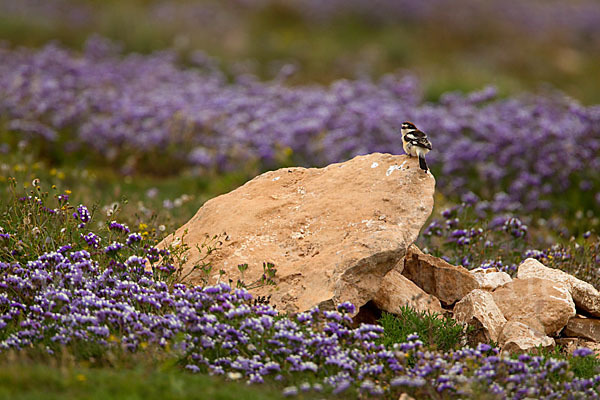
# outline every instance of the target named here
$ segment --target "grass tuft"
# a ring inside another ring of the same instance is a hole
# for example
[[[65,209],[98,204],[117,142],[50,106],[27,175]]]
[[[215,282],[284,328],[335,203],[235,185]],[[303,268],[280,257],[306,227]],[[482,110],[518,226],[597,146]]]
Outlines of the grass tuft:
[[[455,320],[448,316],[443,316],[438,313],[425,311],[419,312],[408,306],[403,306],[399,315],[384,313],[378,322],[384,327],[384,335],[382,339],[383,344],[387,346],[391,346],[396,343],[406,342],[409,335],[416,333],[424,343],[425,347],[440,351],[446,351],[455,350],[465,344],[468,330]]]

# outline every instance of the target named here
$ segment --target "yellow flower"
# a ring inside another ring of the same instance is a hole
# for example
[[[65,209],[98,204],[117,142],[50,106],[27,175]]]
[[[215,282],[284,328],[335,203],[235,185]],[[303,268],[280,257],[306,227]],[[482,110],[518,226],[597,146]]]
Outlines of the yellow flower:
[[[142,342],[141,341],[140,346],[142,349],[146,349],[148,345],[148,343],[146,342]]]
[[[55,176],[57,173],[57,169],[55,168],[51,168],[49,172],[51,176]]]
[[[82,374],[78,374],[76,377],[76,378],[79,382],[83,382],[87,380],[86,376]]]
[[[72,193],[71,190],[65,190],[65,194],[70,195]]]
[[[65,177],[66,177],[64,172],[60,171],[59,171],[57,175],[57,178],[61,180],[65,179]]]
[[[148,228],[148,225],[144,223],[140,223],[139,225],[139,229],[142,230],[144,230]]]

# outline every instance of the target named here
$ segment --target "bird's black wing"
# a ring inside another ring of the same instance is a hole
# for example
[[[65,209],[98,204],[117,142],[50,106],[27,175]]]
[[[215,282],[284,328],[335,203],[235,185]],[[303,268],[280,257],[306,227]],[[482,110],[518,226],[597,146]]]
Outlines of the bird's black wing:
[[[404,136],[405,141],[406,141],[412,145],[419,147],[425,148],[431,150],[432,146],[425,133],[421,131],[416,130],[408,133]]]

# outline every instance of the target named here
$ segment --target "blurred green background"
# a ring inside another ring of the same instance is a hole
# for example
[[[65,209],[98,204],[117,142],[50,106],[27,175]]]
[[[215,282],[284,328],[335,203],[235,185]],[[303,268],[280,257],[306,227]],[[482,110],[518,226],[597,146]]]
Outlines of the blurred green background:
[[[372,77],[398,70],[410,71],[421,79],[427,100],[436,100],[441,93],[450,90],[474,90],[493,83],[504,95],[547,86],[557,88],[587,104],[600,102],[600,41],[593,23],[600,7],[596,1],[573,0],[568,2],[531,0],[525,1],[430,0],[422,2],[382,0],[373,2],[373,9],[379,7],[379,14],[370,9],[368,2],[348,1],[319,2],[296,0],[171,0],[0,0],[0,37],[11,45],[41,46],[52,40],[77,49],[94,33],[118,41],[126,52],[150,52],[158,49],[173,48],[186,60],[186,56],[199,49],[214,57],[220,67],[234,74],[248,72],[266,79],[275,77],[284,65],[293,65],[295,73],[290,77],[289,83],[327,83],[339,78]]]

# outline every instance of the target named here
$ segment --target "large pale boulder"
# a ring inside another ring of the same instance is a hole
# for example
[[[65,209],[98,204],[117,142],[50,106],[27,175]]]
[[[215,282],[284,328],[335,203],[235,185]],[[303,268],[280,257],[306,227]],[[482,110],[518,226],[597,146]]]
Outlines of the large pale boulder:
[[[398,399],[399,400],[415,400],[414,398],[406,393],[402,393]]]
[[[538,278],[530,278],[526,279],[516,279],[496,289],[492,293],[495,302],[508,321],[519,321],[534,329],[547,334],[553,334],[559,332],[575,314],[575,306],[566,286],[562,283]]]
[[[478,283],[480,288],[485,290],[492,291],[498,287],[502,285],[511,281],[511,276],[504,272],[499,271],[495,268],[489,268],[485,269],[481,268],[477,268],[470,271],[471,273]]]
[[[503,314],[495,303],[493,297],[490,292],[479,289],[475,289],[456,303],[453,310],[454,318],[458,321],[474,327],[477,334],[476,340],[480,342],[488,342],[491,340],[498,343],[498,338],[503,328],[507,321]]]
[[[479,284],[470,272],[462,266],[454,266],[439,258],[424,253],[419,250],[417,246],[411,245],[405,258],[404,267],[402,274],[412,281],[426,292],[436,297],[446,305],[451,305],[465,296],[473,290],[479,288]]]
[[[586,312],[594,316],[600,317],[600,292],[594,286],[571,275],[563,271],[547,267],[536,259],[529,258],[519,265],[517,275],[518,279],[536,277],[563,283],[567,286],[577,307]]]
[[[376,153],[320,168],[285,168],[262,174],[236,190],[207,201],[192,219],[163,241],[160,246],[166,246],[185,235],[184,241],[191,246],[183,270],[184,276],[202,258],[195,246],[207,237],[222,234],[222,246],[204,260],[214,266],[210,283],[216,282],[218,270],[224,270],[223,280],[239,280],[238,264],[248,263],[244,281],[253,282],[263,275],[262,262],[271,261],[276,267],[276,286],[260,287],[250,291],[257,296],[272,295],[271,301],[278,309],[292,312],[306,310],[318,305],[329,308],[340,302],[349,301],[359,307],[371,300],[379,289],[382,278],[404,257],[408,247],[415,239],[432,210],[435,181],[432,175],[419,169],[417,158]],[[187,279],[188,283],[199,284],[203,280],[200,271],[193,271]]]
[[[400,314],[402,306],[409,306],[418,311],[423,311],[436,312],[441,314],[444,312],[438,299],[426,293],[414,283],[402,275],[400,270],[393,269],[384,276],[380,287],[373,300],[376,306],[381,310],[394,314]]]
[[[502,353],[520,353],[535,349],[541,346],[543,348],[551,347],[555,345],[554,339],[543,334],[544,333],[534,329],[519,321],[508,321],[505,325],[499,337],[499,343],[502,349]]]
[[[564,335],[570,337],[577,337],[587,339],[595,342],[600,343],[600,320],[594,318],[574,317],[569,320],[566,326],[564,331]]]

